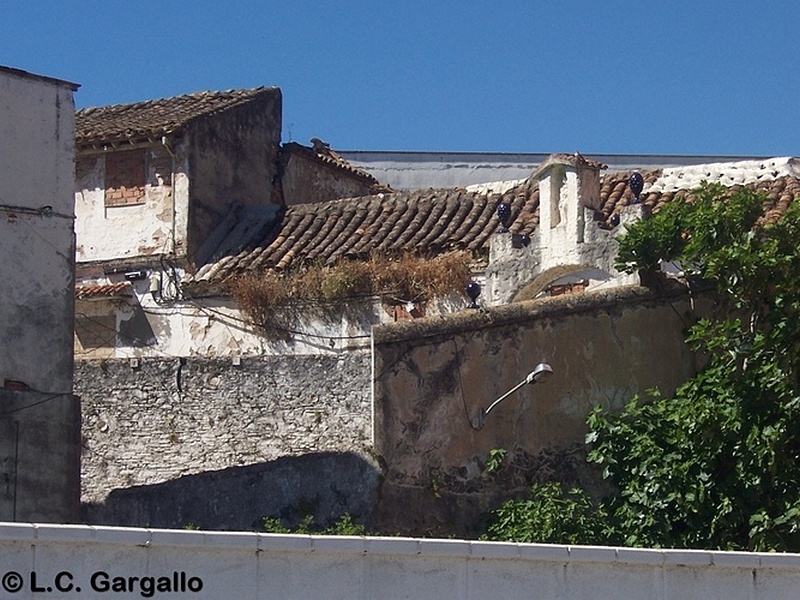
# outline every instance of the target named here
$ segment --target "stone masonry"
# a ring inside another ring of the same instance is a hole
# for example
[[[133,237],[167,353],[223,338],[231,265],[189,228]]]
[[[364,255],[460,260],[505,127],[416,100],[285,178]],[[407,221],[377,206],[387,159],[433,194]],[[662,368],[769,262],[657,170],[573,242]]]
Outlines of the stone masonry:
[[[340,355],[221,358],[160,358],[75,362],[75,393],[81,396],[83,418],[82,439],[82,502],[102,502],[113,489],[166,482],[183,476],[219,469],[263,463],[282,457],[329,451],[341,452],[362,451],[368,446],[371,423],[370,353],[358,352]]]

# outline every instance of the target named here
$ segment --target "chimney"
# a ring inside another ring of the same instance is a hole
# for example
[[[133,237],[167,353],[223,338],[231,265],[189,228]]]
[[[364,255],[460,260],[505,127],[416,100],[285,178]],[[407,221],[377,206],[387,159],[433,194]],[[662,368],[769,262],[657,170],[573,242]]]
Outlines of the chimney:
[[[531,178],[539,180],[539,233],[543,262],[567,264],[578,258],[578,245],[583,243],[586,219],[585,215],[586,209],[592,212],[601,208],[600,189],[600,170],[606,168],[605,164],[586,158],[577,152],[573,154],[556,154],[549,156],[534,172]]]

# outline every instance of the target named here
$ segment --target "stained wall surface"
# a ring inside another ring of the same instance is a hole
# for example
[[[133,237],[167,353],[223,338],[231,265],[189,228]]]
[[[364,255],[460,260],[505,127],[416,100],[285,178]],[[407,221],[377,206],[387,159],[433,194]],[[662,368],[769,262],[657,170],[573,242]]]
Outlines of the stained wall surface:
[[[80,419],[76,400],[72,394],[73,358],[74,219],[73,206],[74,166],[74,84],[0,67],[0,299],[0,512],[0,518],[11,520],[67,521],[75,519],[78,510],[79,444]]]
[[[462,535],[479,522],[481,512],[497,501],[497,479],[486,475],[485,466],[492,450],[501,449],[520,462],[513,483],[524,486],[532,481],[567,478],[592,488],[579,458],[587,431],[586,416],[596,405],[618,410],[635,396],[657,386],[667,395],[696,371],[696,360],[684,342],[683,331],[693,316],[689,299],[680,293],[657,296],[640,287],[623,287],[613,291],[519,303],[478,311],[470,311],[446,319],[428,319],[374,328],[374,438],[376,451],[388,467],[382,493],[387,529],[408,527]],[[554,372],[545,382],[523,386],[488,413],[482,429],[477,421],[482,411],[524,379],[539,362],[548,362]],[[406,518],[395,508],[415,505],[414,519]]]
[[[74,106],[72,96],[74,86],[52,80],[0,70],[0,235],[0,298],[0,377],[22,381],[34,389],[71,392],[72,372],[72,319],[74,275],[73,203],[74,159]]]

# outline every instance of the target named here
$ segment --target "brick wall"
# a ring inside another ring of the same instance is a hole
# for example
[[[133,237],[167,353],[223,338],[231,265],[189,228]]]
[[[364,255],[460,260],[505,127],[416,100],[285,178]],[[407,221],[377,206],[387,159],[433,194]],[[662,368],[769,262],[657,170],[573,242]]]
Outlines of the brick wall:
[[[145,199],[146,170],[145,163],[145,151],[141,149],[122,152],[111,152],[106,155],[105,184],[105,206],[118,206],[144,203]]]

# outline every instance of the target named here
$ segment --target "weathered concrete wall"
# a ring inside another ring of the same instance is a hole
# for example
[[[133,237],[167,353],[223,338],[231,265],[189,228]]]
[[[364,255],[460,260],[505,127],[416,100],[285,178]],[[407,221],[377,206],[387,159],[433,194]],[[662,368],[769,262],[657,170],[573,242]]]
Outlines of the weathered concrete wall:
[[[274,196],[274,180],[277,173],[277,158],[281,136],[281,91],[274,87],[253,101],[192,122],[188,125],[188,134],[191,146],[189,167],[191,179],[187,254],[191,260],[211,232],[236,204],[250,205],[281,201]]]
[[[427,319],[374,328],[375,400],[375,448],[388,468],[382,492],[382,521],[390,529],[469,534],[479,520],[480,513],[498,500],[495,478],[484,478],[484,465],[492,449],[500,448],[509,450],[509,483],[523,490],[533,481],[568,478],[592,486],[590,474],[582,472],[582,459],[570,459],[582,450],[588,412],[597,405],[618,409],[635,395],[658,385],[666,394],[696,371],[695,359],[685,344],[682,333],[690,307],[688,299],[676,292],[659,297],[641,288],[621,288],[616,291],[518,303],[481,311],[470,311],[445,319]],[[555,372],[547,382],[522,388],[491,412],[483,429],[475,429],[473,421],[491,403],[522,380],[539,361],[547,361]],[[412,522],[394,513],[397,506],[416,506]]]
[[[72,366],[74,262],[73,211],[74,159],[74,85],[0,67],[0,382],[0,518],[10,520],[70,521],[76,518],[79,505],[79,408],[72,394]]]
[[[33,76],[24,76],[0,69],[0,219],[0,380],[9,379],[19,380],[38,390],[70,393],[72,383],[72,322],[74,274],[73,204],[74,158],[74,110],[72,86]]]
[[[797,581],[800,576],[800,555],[517,544],[431,539],[336,537],[133,529],[75,526],[8,525],[0,525],[0,552],[4,558],[2,581],[15,598],[40,598],[43,592],[33,593],[35,573],[37,587],[62,591],[63,597],[107,598],[114,584],[118,593],[133,597],[173,594],[177,597],[301,600],[345,598],[427,598],[467,600],[502,599],[681,600],[688,598],[724,598],[728,600],[789,600],[797,597]]]
[[[140,358],[133,368],[128,360],[76,361],[75,388],[82,397],[83,423],[82,495],[85,502],[101,502],[113,489],[162,483],[184,476],[233,467],[262,464],[280,457],[328,451],[348,452],[366,449],[370,433],[370,356],[362,351],[333,356],[242,357],[237,366],[231,358]]]
[[[286,205],[291,205],[314,202],[321,202],[334,199],[364,196],[370,194],[370,184],[360,177],[349,176],[341,169],[327,166],[319,160],[310,160],[300,152],[289,152],[283,171],[281,184]]]
[[[16,391],[0,390],[0,520],[11,521],[78,522],[80,517],[80,427],[81,419],[79,398],[70,394],[44,394],[32,391]]]

